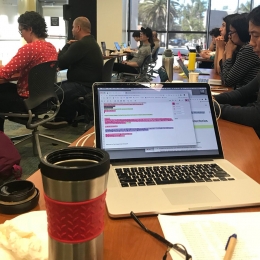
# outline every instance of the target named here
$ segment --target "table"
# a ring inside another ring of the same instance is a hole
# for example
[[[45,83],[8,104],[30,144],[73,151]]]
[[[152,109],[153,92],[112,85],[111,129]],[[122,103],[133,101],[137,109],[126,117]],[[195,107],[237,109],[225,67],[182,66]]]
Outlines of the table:
[[[104,260],[112,260],[116,259],[120,260],[147,259],[161,259],[167,247],[143,231],[131,218],[119,219],[112,219],[105,213],[104,246]],[[259,172],[260,166],[260,141],[252,128],[219,119],[218,123],[225,157],[227,159],[260,184],[260,176]],[[40,191],[41,196],[40,197],[39,204],[34,210],[45,210],[45,204],[43,198],[43,191],[40,171],[38,171],[29,178]],[[142,222],[150,229],[162,235],[162,232],[156,216],[141,217]],[[232,209],[208,211],[201,212],[196,214],[211,213],[222,213],[239,212],[260,211],[260,206],[252,207]],[[8,215],[0,214],[0,223],[2,223],[6,220],[11,219],[16,215]],[[94,138],[93,135],[86,144],[92,146]],[[86,134],[93,132],[93,129],[90,129]],[[77,140],[72,144],[72,146],[76,144]],[[185,213],[189,215],[193,213]]]

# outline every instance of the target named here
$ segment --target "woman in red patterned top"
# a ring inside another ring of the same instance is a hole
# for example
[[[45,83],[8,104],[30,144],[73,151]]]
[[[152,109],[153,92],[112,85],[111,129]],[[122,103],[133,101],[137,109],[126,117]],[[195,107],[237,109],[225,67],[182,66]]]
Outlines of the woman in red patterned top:
[[[8,82],[14,74],[19,73],[20,75],[17,84],[9,83],[11,82],[0,84],[0,112],[17,112],[26,111],[23,100],[29,96],[28,83],[28,75],[31,68],[41,63],[53,60],[57,60],[57,52],[54,46],[50,43],[45,41],[47,37],[47,27],[44,19],[39,13],[32,11],[28,11],[18,17],[19,31],[21,35],[27,43],[19,49],[16,55],[12,58],[10,62],[5,65],[0,67],[0,78],[6,79]],[[0,118],[0,130],[3,130],[4,120]]]

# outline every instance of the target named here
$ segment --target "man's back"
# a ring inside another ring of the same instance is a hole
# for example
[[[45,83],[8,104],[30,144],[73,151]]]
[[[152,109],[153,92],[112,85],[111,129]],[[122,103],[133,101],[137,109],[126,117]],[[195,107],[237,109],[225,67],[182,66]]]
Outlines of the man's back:
[[[58,56],[59,64],[60,69],[68,69],[67,76],[68,80],[73,82],[77,82],[87,86],[91,87],[94,82],[102,81],[103,56],[100,49],[96,41],[92,35],[90,35],[82,38],[82,39],[71,44],[66,44]]]

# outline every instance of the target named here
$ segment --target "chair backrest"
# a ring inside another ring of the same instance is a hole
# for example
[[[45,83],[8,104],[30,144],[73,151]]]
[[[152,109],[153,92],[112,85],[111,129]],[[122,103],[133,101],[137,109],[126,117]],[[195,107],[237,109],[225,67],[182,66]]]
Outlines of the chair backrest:
[[[56,80],[57,66],[57,61],[49,61],[37,65],[32,68],[29,73],[28,81],[29,93],[29,98],[25,100],[24,101],[26,106],[28,110],[30,110],[37,107],[44,102],[52,98],[58,99],[54,88],[55,78]]]
[[[150,54],[147,56],[146,56],[140,68],[140,73],[143,74],[147,72],[149,63],[151,62],[152,55]]]
[[[160,49],[160,47],[159,47],[153,52],[152,57],[152,61],[155,62],[158,58],[158,53]]]
[[[112,75],[114,62],[115,62],[115,58],[111,58],[113,59],[109,59],[103,66],[102,73],[102,82],[111,82]]]

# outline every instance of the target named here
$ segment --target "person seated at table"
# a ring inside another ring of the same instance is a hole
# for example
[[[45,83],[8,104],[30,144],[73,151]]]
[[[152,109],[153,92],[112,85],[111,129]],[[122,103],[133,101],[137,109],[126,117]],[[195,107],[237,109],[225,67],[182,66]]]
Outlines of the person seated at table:
[[[91,22],[85,17],[78,17],[73,21],[72,34],[75,40],[69,40],[59,53],[58,58],[59,69],[62,70],[67,69],[67,80],[57,84],[60,86],[57,90],[57,94],[61,102],[60,109],[56,117],[54,122],[47,122],[43,127],[50,128],[57,128],[66,126],[74,120],[77,115],[81,115],[86,113],[85,108],[79,101],[79,97],[84,97],[88,96],[91,97],[93,83],[102,81],[103,57],[100,48],[95,39],[91,34]],[[87,111],[92,115],[93,111]]]
[[[220,59],[220,66],[221,70],[220,73],[222,84],[226,86],[231,87],[237,88],[247,84],[255,78],[260,69],[260,60],[257,54],[253,51],[253,47],[248,44],[250,40],[250,36],[248,30],[247,12],[232,18],[230,24],[229,39],[225,46],[225,50],[223,56],[221,61]]]
[[[248,126],[253,127],[255,131],[258,135],[260,137],[260,77],[260,71],[255,78],[250,82],[246,85],[229,92],[224,93],[214,96],[215,100],[220,104],[221,112],[220,113],[218,105],[215,104],[215,110],[218,115],[219,113],[221,118],[227,120],[244,125]],[[249,24],[249,33],[251,36],[250,44],[253,48],[254,52],[260,57],[260,5],[251,11],[248,16]],[[254,101],[257,94],[257,100],[252,103],[252,99]]]
[[[158,48],[160,48],[160,41],[158,37],[158,35],[156,31],[152,31],[153,39],[154,46],[152,51],[152,55],[155,53]]]
[[[133,58],[129,61],[129,60],[122,61],[121,63],[115,63],[113,69],[113,71],[115,71],[119,73],[126,72],[124,73],[129,73],[138,74],[138,69],[142,64],[145,58],[150,54],[151,54],[151,46],[154,45],[153,42],[152,31],[149,27],[145,28],[141,27],[140,41],[142,42],[142,46],[139,48],[138,52],[134,54]]]
[[[0,78],[10,80],[14,74],[19,73],[20,75],[16,84],[8,82],[0,85],[0,112],[26,112],[25,106],[23,100],[29,97],[28,80],[28,76],[31,69],[35,66],[41,63],[53,60],[57,60],[57,51],[53,45],[45,40],[47,37],[47,27],[44,18],[36,12],[32,11],[28,11],[18,17],[19,32],[26,42],[26,44],[20,48],[14,57],[4,66],[0,66]],[[0,117],[0,130],[3,131],[4,119]]]
[[[214,61],[214,69],[217,74],[220,74],[220,61],[222,58],[224,54],[225,48],[225,46],[229,39],[229,35],[230,25],[231,19],[239,15],[240,14],[236,13],[234,14],[230,14],[223,18],[223,21],[221,26],[219,30],[220,30],[220,36],[219,36],[215,38],[216,44],[216,49]]]
[[[212,29],[209,33],[209,34],[212,38],[212,40],[208,49],[206,50],[201,50],[200,55],[203,58],[207,59],[211,59],[213,60],[215,56],[216,45],[216,41],[215,39],[220,36],[220,33],[219,28],[216,28]]]

